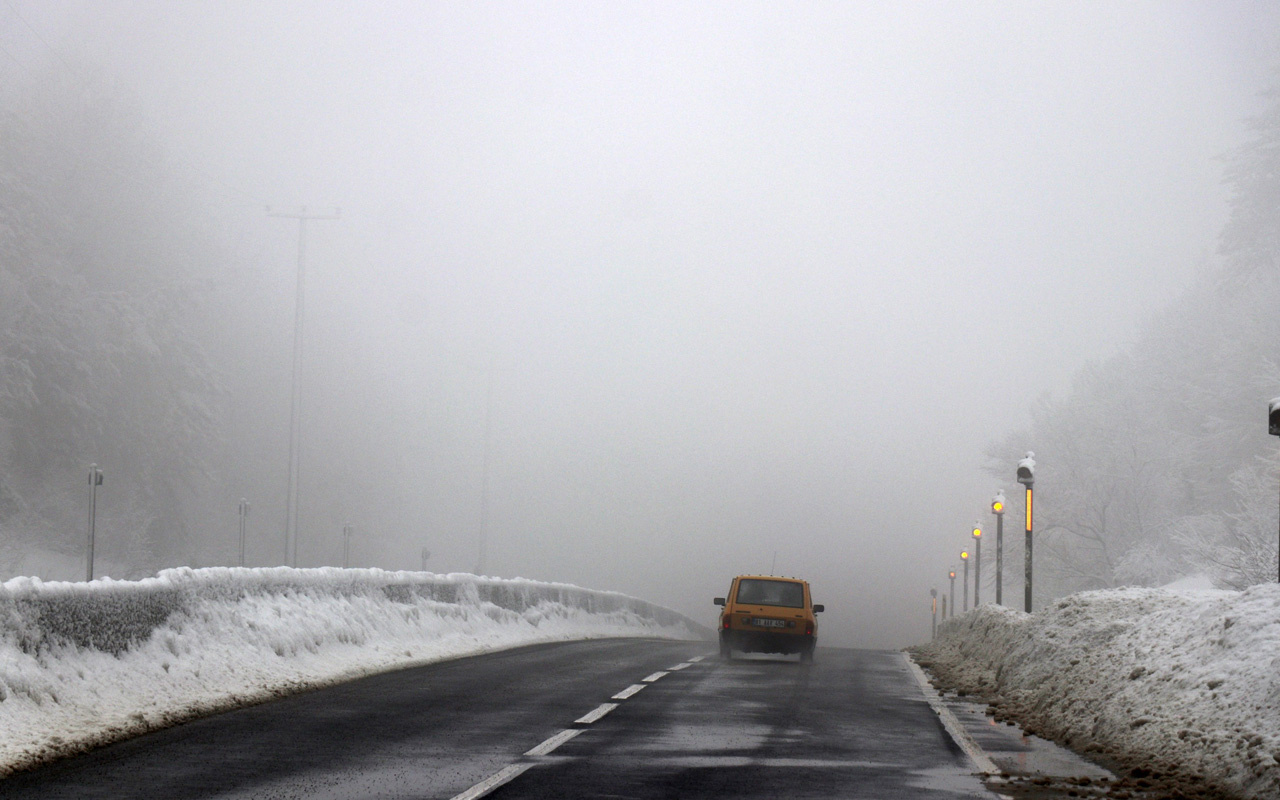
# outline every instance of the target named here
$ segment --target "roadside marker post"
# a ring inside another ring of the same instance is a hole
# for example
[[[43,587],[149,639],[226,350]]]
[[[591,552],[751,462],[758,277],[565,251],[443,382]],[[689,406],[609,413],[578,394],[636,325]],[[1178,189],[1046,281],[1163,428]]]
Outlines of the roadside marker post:
[[[91,582],[94,577],[94,555],[96,531],[96,503],[97,487],[104,483],[103,473],[96,463],[89,466],[88,484],[90,489],[87,540],[86,575],[86,582]]]

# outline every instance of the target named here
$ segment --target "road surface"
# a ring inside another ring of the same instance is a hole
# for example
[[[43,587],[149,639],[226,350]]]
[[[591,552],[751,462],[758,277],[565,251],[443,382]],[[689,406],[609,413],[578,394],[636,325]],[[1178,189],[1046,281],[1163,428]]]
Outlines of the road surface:
[[[474,798],[857,798],[931,800],[994,797],[974,774],[974,766],[943,728],[901,653],[820,648],[815,664],[760,656],[721,661],[710,644],[642,640],[598,640],[530,647],[388,673],[189,723],[0,781],[0,798],[100,798],[208,798],[278,800]]]

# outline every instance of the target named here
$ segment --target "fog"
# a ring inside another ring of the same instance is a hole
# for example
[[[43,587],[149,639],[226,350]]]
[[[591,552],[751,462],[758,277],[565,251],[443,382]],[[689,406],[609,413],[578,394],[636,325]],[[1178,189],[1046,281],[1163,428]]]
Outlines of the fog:
[[[626,592],[713,622],[712,600],[736,573],[771,571],[812,581],[827,643],[888,648],[928,637],[929,588],[941,589],[974,520],[986,525],[994,481],[982,471],[984,446],[1024,424],[1036,398],[1065,391],[1075,371],[1131,342],[1144,321],[1212,263],[1227,210],[1220,156],[1238,144],[1276,65],[1280,10],[1265,2],[888,4],[85,2],[9,0],[0,9],[0,84],[88,73],[137,101],[172,170],[193,189],[191,215],[220,243],[207,298],[216,322],[207,335],[230,389],[219,439],[230,451],[189,498],[194,561],[235,563],[238,497],[251,500],[249,563],[282,563],[298,224],[265,212],[340,209],[340,218],[308,224],[298,565],[341,564],[343,524],[353,523],[352,565],[418,569],[426,546],[429,569],[559,581]]]

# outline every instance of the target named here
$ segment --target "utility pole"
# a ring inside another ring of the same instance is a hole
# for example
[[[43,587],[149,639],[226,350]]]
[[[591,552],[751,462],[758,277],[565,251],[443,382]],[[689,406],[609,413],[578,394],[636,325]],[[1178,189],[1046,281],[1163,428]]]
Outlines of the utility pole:
[[[299,226],[297,264],[297,280],[293,354],[289,451],[289,471],[287,495],[285,537],[285,559],[288,566],[297,567],[299,494],[301,455],[301,377],[303,334],[306,221],[311,220],[326,220],[337,219],[341,216],[338,209],[325,213],[308,213],[305,206],[298,212],[273,211],[269,206],[266,213],[270,217],[297,219]]]
[[[478,540],[478,556],[475,574],[484,576],[486,569],[487,549],[488,496],[489,482],[493,396],[493,372],[491,368],[489,375],[486,398],[486,406],[483,461],[480,524]]]

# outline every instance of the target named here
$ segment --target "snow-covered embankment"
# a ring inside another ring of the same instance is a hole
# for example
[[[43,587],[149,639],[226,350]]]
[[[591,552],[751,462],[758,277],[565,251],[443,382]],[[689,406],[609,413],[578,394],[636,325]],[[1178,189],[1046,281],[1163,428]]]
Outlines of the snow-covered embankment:
[[[680,614],[618,593],[594,591],[563,584],[383,570],[213,568],[169,570],[143,581],[48,582],[19,577],[0,585],[0,776],[50,759],[203,715],[384,670],[532,643],[615,636],[700,639],[709,631]]]
[[[1280,585],[1268,583],[1241,592],[1132,589],[1079,593],[1032,615],[989,604],[941,625],[935,642],[910,650],[941,686],[977,695],[991,702],[998,714],[1018,721],[1026,729],[1084,752],[1104,754],[1126,765],[1151,769],[1171,782],[1207,786],[1234,798],[1280,798]]]

